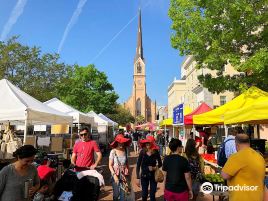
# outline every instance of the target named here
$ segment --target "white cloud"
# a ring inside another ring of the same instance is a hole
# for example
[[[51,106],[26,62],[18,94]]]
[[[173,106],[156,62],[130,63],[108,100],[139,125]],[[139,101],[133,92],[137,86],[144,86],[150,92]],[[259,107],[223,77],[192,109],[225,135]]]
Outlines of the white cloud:
[[[11,14],[6,24],[5,25],[3,30],[1,34],[0,41],[4,41],[9,33],[13,26],[17,21],[21,14],[23,13],[25,5],[26,5],[27,1],[28,0],[18,0],[17,3],[13,9]]]
[[[60,53],[62,49],[66,39],[70,31],[78,19],[81,13],[83,8],[87,1],[88,0],[79,0],[79,2],[76,9],[73,14],[68,24],[65,29],[64,33],[59,46],[58,49],[58,53]]]

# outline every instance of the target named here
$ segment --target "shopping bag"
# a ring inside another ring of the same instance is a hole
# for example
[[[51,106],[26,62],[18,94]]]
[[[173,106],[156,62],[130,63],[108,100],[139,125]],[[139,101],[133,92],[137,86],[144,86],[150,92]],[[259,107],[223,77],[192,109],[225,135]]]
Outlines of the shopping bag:
[[[160,182],[160,183],[164,181],[164,175],[162,171],[157,167],[156,166],[155,175],[155,180],[156,182]]]

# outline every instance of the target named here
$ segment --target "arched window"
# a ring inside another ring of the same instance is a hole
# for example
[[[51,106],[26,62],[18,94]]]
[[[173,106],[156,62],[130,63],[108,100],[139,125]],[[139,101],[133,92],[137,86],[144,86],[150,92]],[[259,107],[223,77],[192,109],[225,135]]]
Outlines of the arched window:
[[[136,116],[142,115],[141,114],[141,101],[139,97],[136,102]]]
[[[142,72],[142,68],[140,63],[138,63],[137,66],[137,73],[141,73]]]

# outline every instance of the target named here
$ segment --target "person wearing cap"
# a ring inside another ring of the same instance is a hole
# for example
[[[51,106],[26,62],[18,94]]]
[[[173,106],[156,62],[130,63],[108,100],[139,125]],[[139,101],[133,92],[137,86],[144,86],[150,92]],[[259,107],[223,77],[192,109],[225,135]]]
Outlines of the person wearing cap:
[[[24,145],[16,150],[13,154],[17,161],[4,167],[0,172],[0,201],[24,201],[29,200],[28,198],[33,196],[35,192],[39,189],[40,183],[36,167],[32,164],[36,154],[37,150],[31,145]],[[25,192],[25,182],[31,183],[29,186],[28,191]]]
[[[159,148],[156,144],[153,136],[149,136],[145,139],[140,141],[140,145],[142,149],[140,152],[137,162],[136,173],[137,178],[136,183],[139,188],[141,183],[142,193],[142,201],[147,201],[149,184],[150,186],[150,199],[151,201],[155,201],[156,200],[155,195],[157,188],[157,183],[155,180],[155,174],[156,166],[157,164],[159,169],[162,165],[162,163],[161,158],[159,152],[158,153]]]
[[[131,139],[129,138],[125,138],[123,134],[118,134],[110,145],[112,148],[109,158],[109,169],[111,173],[112,177],[113,195],[113,200],[116,201],[124,201],[124,194],[123,190],[120,189],[121,182],[127,180],[129,175],[129,169],[127,156],[126,149],[131,143]]]
[[[76,171],[81,171],[91,169],[95,169],[100,162],[102,158],[102,154],[96,142],[97,141],[91,140],[90,135],[89,128],[85,127],[80,130],[79,137],[80,135],[80,141],[76,143],[75,142],[71,159],[72,166],[75,166]],[[96,162],[94,159],[94,152],[96,153],[97,157]]]

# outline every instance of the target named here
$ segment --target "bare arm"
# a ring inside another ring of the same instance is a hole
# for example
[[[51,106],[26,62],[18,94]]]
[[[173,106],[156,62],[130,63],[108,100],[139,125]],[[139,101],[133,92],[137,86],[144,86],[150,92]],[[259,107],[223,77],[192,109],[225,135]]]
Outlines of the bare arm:
[[[77,156],[75,153],[72,153],[71,162],[74,166],[76,164],[76,160]]]
[[[185,178],[189,191],[192,191],[192,183],[191,176],[190,172],[186,172],[188,173],[184,173]]]
[[[227,180],[232,179],[230,178],[233,177],[228,174],[222,171],[221,170],[221,175],[223,179]]]
[[[97,157],[96,161],[94,165],[97,166],[98,166],[102,159],[102,153],[100,152],[96,152]]]
[[[191,175],[190,172],[185,172],[187,173],[184,173],[186,181],[189,191],[189,199],[192,199],[193,198],[192,185]]]

